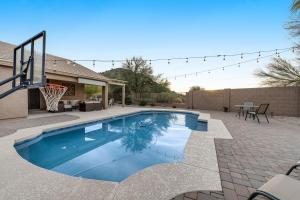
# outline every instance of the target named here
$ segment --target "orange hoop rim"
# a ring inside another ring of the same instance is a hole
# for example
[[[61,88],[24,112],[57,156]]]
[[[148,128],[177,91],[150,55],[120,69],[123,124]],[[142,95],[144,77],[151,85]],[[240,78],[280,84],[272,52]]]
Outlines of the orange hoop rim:
[[[45,87],[44,85],[44,88],[49,88],[62,89],[67,88],[67,87],[57,84],[47,83]]]

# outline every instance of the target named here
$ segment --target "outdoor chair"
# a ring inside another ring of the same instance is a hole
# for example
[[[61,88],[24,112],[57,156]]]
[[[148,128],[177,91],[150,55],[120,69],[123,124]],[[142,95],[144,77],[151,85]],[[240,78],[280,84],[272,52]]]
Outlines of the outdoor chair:
[[[79,104],[80,100],[70,100],[70,103],[72,107],[72,109],[76,109],[75,110],[79,108]]]
[[[109,100],[109,107],[111,107],[114,103],[114,99],[112,98],[110,99]]]
[[[292,171],[298,167],[300,167],[300,161],[298,161],[295,165],[290,168],[286,175],[280,174],[279,174],[275,176],[263,185],[249,196],[248,200],[252,200],[256,198],[258,196],[262,196],[270,200],[296,200],[300,198],[300,181],[292,178],[288,176]]]
[[[254,111],[247,111],[246,115],[245,120],[247,120],[248,115],[252,116],[254,121],[256,117],[258,122],[259,124],[260,122],[258,115],[264,115],[266,117],[268,124],[269,122],[269,121],[266,113],[268,109],[269,105],[270,104],[262,104]]]
[[[72,104],[71,106],[70,101],[66,100],[62,101],[64,102],[64,111],[72,111]]]
[[[242,110],[241,109],[243,117],[247,112],[253,111],[252,110],[252,108],[250,108],[254,106],[254,103],[252,102],[244,102],[243,105],[246,106],[241,108]]]

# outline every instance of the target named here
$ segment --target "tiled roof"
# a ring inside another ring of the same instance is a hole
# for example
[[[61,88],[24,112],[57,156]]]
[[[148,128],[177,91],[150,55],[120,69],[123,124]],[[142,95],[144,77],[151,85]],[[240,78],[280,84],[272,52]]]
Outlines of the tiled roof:
[[[62,75],[66,75],[68,76],[86,78],[96,80],[109,81],[109,79],[102,75],[81,65],[77,63],[76,62],[74,66],[74,62],[68,59],[48,54],[46,54],[46,73],[50,73]],[[0,41],[0,61],[8,63],[12,66],[13,54],[13,50],[16,46],[14,45]],[[58,60],[55,65],[54,60]]]

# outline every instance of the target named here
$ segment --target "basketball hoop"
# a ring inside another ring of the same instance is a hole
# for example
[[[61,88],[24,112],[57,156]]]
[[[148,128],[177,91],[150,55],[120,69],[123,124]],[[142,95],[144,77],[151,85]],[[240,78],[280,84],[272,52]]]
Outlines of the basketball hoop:
[[[50,84],[48,83],[45,87],[41,87],[39,88],[43,95],[44,96],[47,108],[48,111],[53,112],[58,111],[58,105],[59,101],[64,94],[66,92],[68,88],[64,86],[55,84]]]

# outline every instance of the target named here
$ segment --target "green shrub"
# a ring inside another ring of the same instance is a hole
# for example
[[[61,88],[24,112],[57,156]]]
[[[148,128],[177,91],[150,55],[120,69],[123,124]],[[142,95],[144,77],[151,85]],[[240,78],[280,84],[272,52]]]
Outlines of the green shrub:
[[[101,88],[99,86],[91,85],[85,85],[84,90],[84,92],[87,96],[89,98],[94,95],[102,93],[101,92]]]
[[[147,104],[148,103],[144,100],[141,100],[139,103],[140,106],[146,106]]]
[[[132,99],[130,97],[126,97],[125,100],[125,104],[127,105],[131,105],[132,103]]]
[[[175,100],[175,103],[183,103],[183,99],[179,97],[178,96]]]

